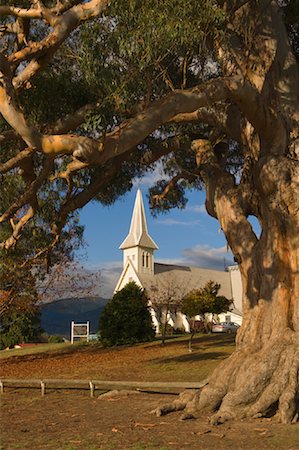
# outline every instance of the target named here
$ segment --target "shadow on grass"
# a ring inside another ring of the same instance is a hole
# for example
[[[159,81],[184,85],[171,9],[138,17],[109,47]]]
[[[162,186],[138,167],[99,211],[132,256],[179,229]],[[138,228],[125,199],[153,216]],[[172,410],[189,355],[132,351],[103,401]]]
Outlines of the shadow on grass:
[[[207,347],[224,346],[231,346],[235,344],[235,340],[236,334],[222,334],[201,334],[194,337],[192,341],[192,345],[196,346],[198,344],[203,348]],[[167,337],[164,345],[168,347],[174,346],[183,347],[188,346],[189,336],[185,335],[184,337],[180,336],[173,336]],[[156,343],[149,345],[148,349],[155,347],[159,347],[163,346],[163,345],[160,339],[157,339]]]
[[[173,357],[163,358],[157,358],[150,361],[150,362],[155,364],[172,363],[182,363],[202,361],[215,360],[220,360],[224,359],[229,356],[229,354],[225,352],[205,352],[201,353],[197,352],[192,352],[194,353],[190,353],[183,355]]]

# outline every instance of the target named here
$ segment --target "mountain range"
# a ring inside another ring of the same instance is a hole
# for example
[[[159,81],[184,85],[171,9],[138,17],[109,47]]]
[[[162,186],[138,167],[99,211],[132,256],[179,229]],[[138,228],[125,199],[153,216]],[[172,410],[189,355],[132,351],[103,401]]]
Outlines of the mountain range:
[[[90,333],[96,333],[98,330],[98,323],[100,315],[108,300],[101,297],[85,297],[83,298],[65,298],[41,305],[40,309],[41,313],[41,325],[44,331],[51,335],[59,335],[70,339],[70,333],[71,321],[78,323],[90,321]]]

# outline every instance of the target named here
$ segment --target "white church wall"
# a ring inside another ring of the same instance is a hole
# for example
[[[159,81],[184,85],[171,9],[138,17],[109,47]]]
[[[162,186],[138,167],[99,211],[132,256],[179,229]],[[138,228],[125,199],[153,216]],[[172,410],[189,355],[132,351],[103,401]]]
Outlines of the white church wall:
[[[153,251],[150,249],[145,248],[140,246],[139,251],[139,271],[140,273],[149,274],[153,274],[154,272],[153,257]]]
[[[139,256],[138,251],[138,247],[134,247],[126,249],[123,252],[123,267],[125,267],[129,258],[137,273],[138,271],[138,264],[139,264],[138,260]]]
[[[159,334],[160,332],[160,324],[158,320],[157,319],[156,314],[153,308],[150,308],[150,312],[152,319],[153,324],[156,330],[156,334]]]
[[[129,264],[126,269],[124,273],[121,275],[121,279],[120,282],[117,287],[117,291],[121,290],[122,289],[126,286],[127,283],[134,281],[138,286],[143,287],[141,284],[139,279],[134,269],[131,264]]]
[[[188,320],[185,314],[181,313],[182,312],[177,312],[175,316],[174,328],[178,329],[182,329],[186,331],[185,332],[189,333],[190,331],[190,325]]]

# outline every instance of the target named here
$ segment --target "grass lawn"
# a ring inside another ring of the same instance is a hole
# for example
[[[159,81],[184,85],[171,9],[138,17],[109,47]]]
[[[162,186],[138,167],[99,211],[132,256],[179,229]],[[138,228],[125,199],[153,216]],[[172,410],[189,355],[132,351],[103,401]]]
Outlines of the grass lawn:
[[[131,346],[122,346],[103,349],[99,343],[81,344],[47,344],[30,348],[18,349],[7,351],[2,351],[0,355],[1,361],[0,377],[5,378],[72,378],[135,381],[200,381],[207,377],[220,361],[229,356],[234,349],[234,336],[218,334],[199,334],[194,338],[193,353],[188,353],[188,336],[181,336],[170,338],[164,346],[159,341]]]

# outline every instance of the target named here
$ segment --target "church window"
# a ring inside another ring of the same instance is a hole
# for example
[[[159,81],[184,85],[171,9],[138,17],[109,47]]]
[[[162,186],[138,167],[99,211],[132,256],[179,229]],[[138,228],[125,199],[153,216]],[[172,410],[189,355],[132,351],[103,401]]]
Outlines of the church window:
[[[150,267],[149,266],[149,256],[147,252],[146,257],[146,268]]]
[[[142,256],[142,265],[144,268],[145,264],[145,255],[143,251]]]

